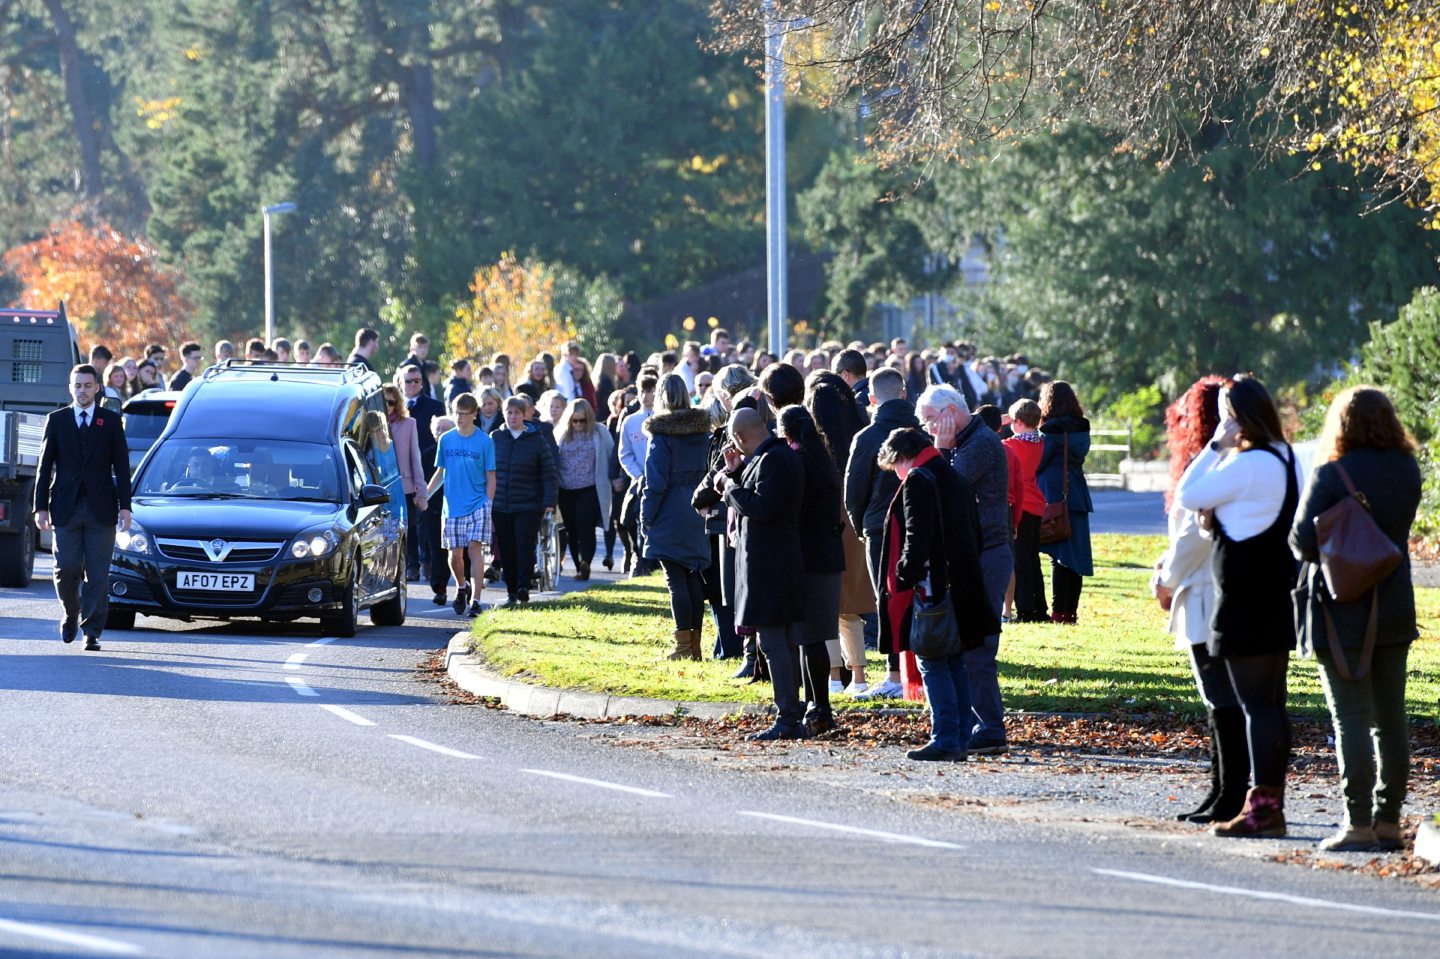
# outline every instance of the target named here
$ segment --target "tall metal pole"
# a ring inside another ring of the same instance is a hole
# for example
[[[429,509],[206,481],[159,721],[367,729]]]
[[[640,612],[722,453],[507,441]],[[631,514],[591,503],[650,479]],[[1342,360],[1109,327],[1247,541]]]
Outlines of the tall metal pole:
[[[268,345],[274,341],[273,289],[273,274],[271,244],[271,218],[273,214],[293,213],[297,205],[289,200],[262,208],[264,225],[263,231],[264,243],[264,283],[265,341]]]
[[[778,358],[787,349],[787,308],[788,302],[787,275],[785,142],[783,42],[783,31],[775,19],[773,0],[765,0],[767,27],[765,83],[767,270],[767,312],[770,349]]]
[[[265,342],[267,346],[274,341],[273,292],[273,283],[271,241],[271,213],[268,207],[263,210],[264,228],[264,296]]]

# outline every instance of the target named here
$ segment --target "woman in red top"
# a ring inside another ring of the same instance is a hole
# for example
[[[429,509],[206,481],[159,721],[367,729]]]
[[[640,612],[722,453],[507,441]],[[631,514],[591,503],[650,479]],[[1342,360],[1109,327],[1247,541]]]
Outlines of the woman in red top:
[[[1010,410],[1014,435],[1003,441],[1019,462],[1023,486],[1023,493],[1014,546],[1016,618],[1017,622],[1040,622],[1049,620],[1044,585],[1039,557],[1039,534],[1045,499],[1036,482],[1036,473],[1043,449],[1042,437],[1038,430],[1042,412],[1034,400],[1023,399],[1013,404]]]

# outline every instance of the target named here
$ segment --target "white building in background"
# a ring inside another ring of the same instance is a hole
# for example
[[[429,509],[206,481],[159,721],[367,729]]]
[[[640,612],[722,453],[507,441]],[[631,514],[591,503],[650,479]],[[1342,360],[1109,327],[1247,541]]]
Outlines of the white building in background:
[[[875,317],[881,330],[883,339],[887,341],[895,337],[918,338],[928,342],[946,335],[963,334],[967,324],[958,307],[942,293],[930,293],[915,298],[903,304],[881,304],[875,308]],[[955,285],[969,287],[981,286],[989,281],[988,250],[977,236],[972,241],[959,266]],[[938,264],[944,261],[938,254],[932,254]]]

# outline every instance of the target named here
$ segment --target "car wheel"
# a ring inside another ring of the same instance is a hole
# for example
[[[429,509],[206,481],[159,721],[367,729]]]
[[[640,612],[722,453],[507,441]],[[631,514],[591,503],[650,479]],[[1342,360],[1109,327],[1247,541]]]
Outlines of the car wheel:
[[[108,609],[105,624],[105,630],[134,630],[137,613],[133,610],[124,610]]]
[[[33,524],[33,515],[27,515],[17,533],[0,537],[0,543],[5,544],[0,549],[0,586],[18,588],[24,588],[30,584],[33,572],[37,533]],[[16,501],[26,504],[26,512],[31,499],[30,488],[27,483],[21,490],[21,495]]]
[[[392,598],[376,604],[370,610],[372,623],[379,626],[402,626],[406,619],[408,600],[408,584],[402,555],[402,561],[399,563],[395,579],[396,595]]]
[[[345,638],[353,637],[356,633],[358,625],[358,613],[353,576],[358,575],[358,561],[352,574],[352,582],[346,586],[341,596],[341,609],[321,617],[321,627],[324,635]]]

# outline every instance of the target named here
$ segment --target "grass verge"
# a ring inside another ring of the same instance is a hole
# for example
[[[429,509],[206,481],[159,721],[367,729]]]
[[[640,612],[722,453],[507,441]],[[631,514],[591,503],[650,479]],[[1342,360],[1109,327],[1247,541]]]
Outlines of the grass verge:
[[[1007,709],[1035,712],[1142,713],[1188,714],[1200,711],[1186,655],[1174,649],[1172,638],[1164,630],[1165,617],[1148,592],[1149,569],[1165,545],[1160,536],[1095,535],[1097,575],[1086,581],[1078,625],[1007,624],[1000,648],[1000,682]],[[672,628],[663,580],[659,575],[599,586],[542,604],[488,612],[474,622],[472,646],[501,674],[556,687],[590,689],[620,695],[702,702],[769,702],[769,684],[746,685],[731,679],[735,662],[668,662],[662,658],[670,647]],[[1411,716],[1440,722],[1440,589],[1418,589],[1421,635],[1411,652],[1407,696]],[[1294,661],[1290,669],[1290,704],[1294,715],[1327,716],[1314,661]],[[872,680],[884,677],[884,658],[872,652],[866,665]],[[707,620],[704,648],[713,648],[713,628]]]

